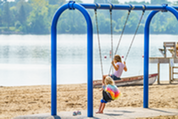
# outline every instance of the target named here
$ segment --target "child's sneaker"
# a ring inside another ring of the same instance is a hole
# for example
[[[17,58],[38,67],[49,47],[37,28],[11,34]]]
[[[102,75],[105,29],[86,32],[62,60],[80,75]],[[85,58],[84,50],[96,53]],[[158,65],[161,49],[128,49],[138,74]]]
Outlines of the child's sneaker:
[[[73,116],[76,116],[77,114],[77,112],[73,112]]]
[[[81,112],[79,111],[77,111],[77,115],[81,115]]]

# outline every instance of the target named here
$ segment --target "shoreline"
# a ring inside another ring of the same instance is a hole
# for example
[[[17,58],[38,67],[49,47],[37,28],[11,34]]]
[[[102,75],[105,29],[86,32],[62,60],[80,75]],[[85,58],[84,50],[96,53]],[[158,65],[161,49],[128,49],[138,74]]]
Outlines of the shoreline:
[[[27,115],[43,113],[50,113],[51,107],[51,86],[49,85],[37,85],[35,86],[22,86],[4,87],[0,87],[0,119],[4,119],[6,118],[8,119],[22,115]],[[58,85],[57,88],[57,110],[63,111],[67,111],[86,110],[87,108],[87,84],[65,84],[63,85]],[[165,82],[160,82],[163,84],[159,85],[155,84],[149,86],[149,107],[152,108],[169,108],[178,109],[178,92],[177,94],[178,87],[178,83],[169,84]],[[122,95],[119,99],[106,104],[106,108],[111,108],[134,107],[143,107],[143,86],[126,86],[122,87],[117,88],[121,91]],[[98,109],[100,101],[102,97],[101,93],[100,88],[94,88],[93,91],[93,107],[94,109]]]
[[[51,83],[50,85],[46,84],[42,85],[24,85],[20,86],[22,85],[16,86],[5,86],[1,85],[3,86],[0,85],[0,89],[2,87],[31,87],[44,86],[51,86]],[[159,82],[161,83],[159,85],[176,85],[177,84],[178,86],[178,81],[174,80],[176,81],[172,82],[172,84],[169,84],[169,81],[168,80],[164,80]],[[87,85],[87,83],[79,83],[77,84],[57,84],[57,86],[64,86],[77,85]],[[157,85],[157,79],[154,84],[153,85]],[[129,87],[129,85],[127,86],[120,86],[123,87]],[[135,86],[143,86],[141,85],[132,85]],[[152,86],[152,85],[148,85],[151,86]],[[93,88],[96,89],[98,88]],[[132,86],[131,84],[130,86]]]

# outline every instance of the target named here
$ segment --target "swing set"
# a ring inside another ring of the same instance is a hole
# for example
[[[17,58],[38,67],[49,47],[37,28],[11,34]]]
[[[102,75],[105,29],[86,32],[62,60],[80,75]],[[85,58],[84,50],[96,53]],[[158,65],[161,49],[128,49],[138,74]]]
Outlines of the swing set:
[[[143,12],[132,40],[126,55],[125,60],[125,62],[127,58],[132,45],[139,26],[145,10],[152,10],[148,16],[145,24],[144,31],[144,70],[143,74],[144,74],[143,102],[143,106],[144,108],[148,108],[148,96],[149,88],[148,84],[149,72],[149,29],[150,23],[154,15],[160,11],[165,12],[170,11],[177,19],[178,21],[178,13],[176,9],[178,9],[178,6],[168,6],[167,4],[159,5],[130,5],[108,4],[78,4],[74,2],[76,1],[70,1],[66,4],[65,4],[58,9],[55,14],[52,21],[51,30],[51,115],[55,116],[57,113],[57,60],[57,25],[58,19],[63,12],[67,9],[72,10],[78,9],[84,16],[87,24],[87,95],[88,93],[87,98],[88,98],[87,103],[87,116],[89,117],[93,117],[93,34],[92,21],[90,16],[86,9],[93,9],[95,10],[96,20],[97,29],[98,43],[100,43],[97,17],[97,10],[100,9],[105,9],[110,10],[110,19],[112,20],[112,10],[127,10],[129,11],[117,46],[114,54],[116,54],[127,22],[128,18],[130,14],[130,11],[135,10],[142,10]],[[113,50],[113,36],[112,25],[112,21],[111,22],[111,50]],[[102,66],[102,59],[100,54],[101,68]],[[99,44],[99,51],[101,55],[101,49]],[[109,71],[110,73],[111,69],[111,67]],[[113,53],[112,56],[113,58]]]

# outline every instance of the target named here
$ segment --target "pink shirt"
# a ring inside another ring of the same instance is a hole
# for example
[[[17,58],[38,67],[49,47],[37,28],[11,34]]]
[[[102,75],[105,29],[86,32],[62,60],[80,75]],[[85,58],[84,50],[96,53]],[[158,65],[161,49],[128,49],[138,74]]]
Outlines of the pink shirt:
[[[119,78],[120,78],[120,77],[122,74],[123,70],[125,66],[123,63],[119,62],[118,62],[114,65],[119,65],[119,69],[116,71],[115,69],[114,75]]]

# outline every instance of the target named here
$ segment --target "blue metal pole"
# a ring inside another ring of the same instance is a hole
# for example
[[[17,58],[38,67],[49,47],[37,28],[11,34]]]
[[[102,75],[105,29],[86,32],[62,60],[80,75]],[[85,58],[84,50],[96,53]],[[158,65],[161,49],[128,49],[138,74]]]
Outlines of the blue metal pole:
[[[56,79],[57,75],[56,70],[57,72],[57,55],[56,57],[57,51],[57,47],[56,34],[57,36],[56,28],[58,19],[62,12],[65,11],[68,7],[68,5],[66,4],[59,8],[58,10],[55,14],[52,21],[51,30],[51,115],[56,115],[57,113],[57,81]]]
[[[144,108],[148,108],[149,92],[149,79],[148,81],[149,77],[149,28],[151,20],[153,17],[158,11],[152,11],[149,15],[147,19],[145,24],[144,35],[144,89],[143,94],[144,92],[143,96],[144,94],[143,101],[143,106]],[[163,5],[164,9],[164,10],[168,10],[169,11],[173,14],[174,14],[178,21],[178,13],[176,9],[172,7],[165,5]]]
[[[146,10],[144,9],[149,10],[163,10],[166,8],[162,5],[127,5],[113,4],[112,10],[128,10],[132,9],[133,10]],[[110,5],[112,4],[97,4],[99,3],[95,4],[88,4],[82,3],[81,5],[87,9],[95,9],[97,6],[97,9],[110,9]],[[176,6],[172,6],[176,9],[178,9],[178,7]]]
[[[176,9],[170,6],[166,6],[166,10],[170,11],[177,19],[178,21],[178,13]]]
[[[58,9],[54,16],[51,27],[51,76],[52,74],[51,81],[51,115],[56,115],[57,113],[57,81],[56,79],[57,75],[56,70],[57,72],[57,58],[56,54],[57,50],[57,43],[56,38],[57,32],[56,28],[58,19],[62,12],[69,8],[70,9],[75,9],[75,8],[79,10],[84,16],[86,20],[87,24],[87,64],[88,80],[87,85],[88,89],[88,104],[87,102],[88,117],[93,117],[93,33],[92,22],[90,17],[88,13],[85,9],[85,8],[78,4],[75,4],[75,2],[71,1],[69,3],[64,5]]]
[[[159,11],[152,11],[149,15],[147,19],[145,24],[144,35],[144,87],[143,96],[144,94],[143,101],[143,106],[144,108],[148,108],[148,96],[149,92],[148,94],[149,90],[148,85],[149,81],[148,83],[149,79],[148,81],[149,71],[149,28],[152,17]]]
[[[93,117],[93,32],[92,21],[89,14],[84,7],[78,4],[74,4],[74,8],[78,9],[84,16],[86,20],[87,24],[87,70],[88,74],[87,85],[87,95],[88,93],[87,97],[88,101],[87,106],[87,113],[88,117]]]

